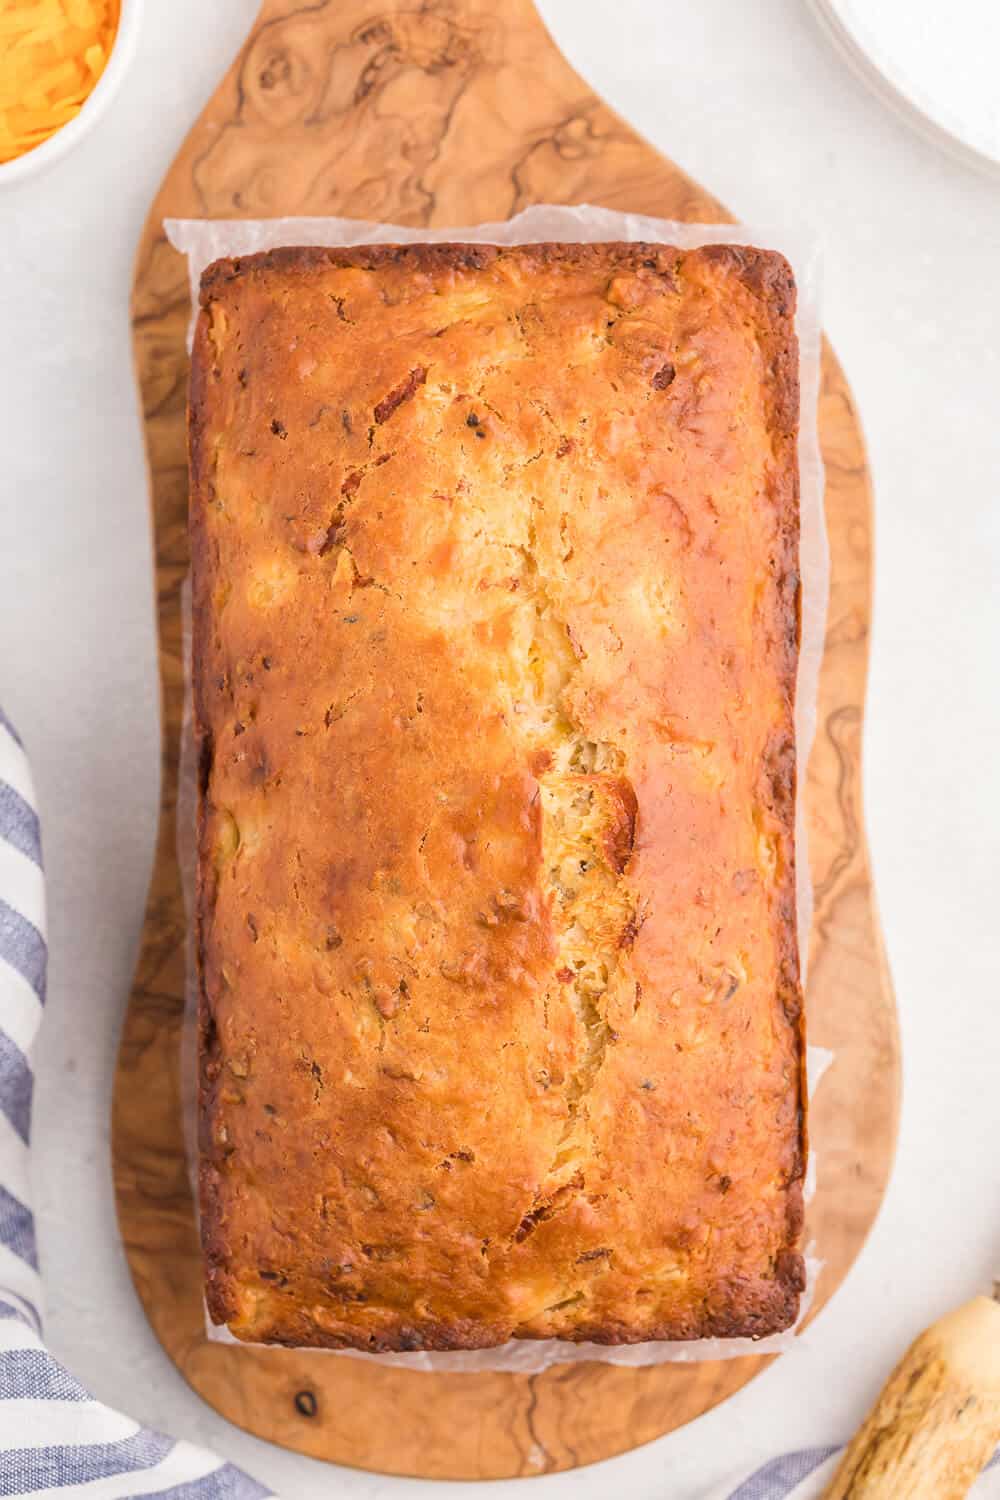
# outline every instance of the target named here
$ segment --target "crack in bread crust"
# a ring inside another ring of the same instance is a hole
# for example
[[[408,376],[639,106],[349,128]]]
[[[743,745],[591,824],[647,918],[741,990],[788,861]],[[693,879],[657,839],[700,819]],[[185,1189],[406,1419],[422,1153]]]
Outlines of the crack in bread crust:
[[[568,1005],[575,1017],[581,1045],[579,1058],[564,1081],[565,1121],[550,1165],[513,1237],[520,1244],[535,1227],[569,1205],[574,1193],[586,1191],[586,1174],[579,1164],[585,1149],[587,1097],[594,1086],[608,1049],[619,1037],[608,1022],[603,1002],[618,973],[621,957],[633,934],[637,907],[624,877],[635,836],[636,798],[624,774],[625,754],[608,740],[591,741],[568,708],[569,691],[583,652],[573,645],[571,628],[557,611],[537,556],[537,514],[541,503],[532,496],[526,539],[517,547],[523,559],[519,600],[536,617],[528,653],[529,673],[534,692],[527,712],[540,729],[529,759],[539,770],[544,887],[556,935],[555,988],[547,990],[546,1009]],[[487,405],[480,392],[478,405]]]

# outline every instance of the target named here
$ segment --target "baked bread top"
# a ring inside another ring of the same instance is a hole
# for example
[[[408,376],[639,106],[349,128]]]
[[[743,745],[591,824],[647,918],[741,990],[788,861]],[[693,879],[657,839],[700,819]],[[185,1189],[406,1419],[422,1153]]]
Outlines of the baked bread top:
[[[803,1037],[795,928],[793,703],[798,640],[797,368],[792,274],[780,256],[748,248],[606,244],[290,249],[213,265],[204,276],[190,392],[195,697],[201,771],[198,943],[201,990],[201,1208],[209,1311],[240,1339],[376,1349],[479,1347],[528,1336],[617,1342],[769,1333],[793,1322],[804,1277],[798,1250],[804,1153]]]

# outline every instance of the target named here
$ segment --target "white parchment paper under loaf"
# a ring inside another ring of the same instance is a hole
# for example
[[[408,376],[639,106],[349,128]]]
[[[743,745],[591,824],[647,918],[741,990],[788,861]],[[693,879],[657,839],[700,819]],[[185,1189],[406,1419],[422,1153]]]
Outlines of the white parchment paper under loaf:
[[[799,788],[796,811],[797,914],[801,962],[805,972],[812,907],[803,806],[804,771],[815,735],[819,673],[822,660],[829,587],[829,558],[823,507],[823,474],[817,430],[821,328],[819,316],[820,266],[816,244],[795,232],[742,225],[688,224],[617,212],[600,207],[538,205],[504,222],[438,229],[422,229],[335,218],[294,218],[263,220],[166,220],[168,240],[188,257],[194,330],[201,274],[212,261],[287,246],[345,246],[381,243],[464,243],[511,244],[550,242],[648,241],[689,248],[715,243],[743,244],[782,252],[792,267],[798,291],[796,322],[800,355],[800,559],[802,632],[797,680],[795,725]],[[806,1255],[807,1283],[796,1328],[764,1339],[719,1339],[612,1346],[518,1339],[494,1350],[370,1355],[361,1351],[317,1351],[430,1371],[495,1370],[534,1372],[557,1363],[598,1360],[623,1365],[687,1362],[781,1352],[795,1346],[822,1264],[820,1247],[810,1245]],[[196,784],[189,686],[186,694],[178,804],[178,846],[191,933],[194,891]],[[189,943],[187,1014],[183,1047],[185,1130],[192,1176],[196,1160],[196,1035],[197,987]],[[833,1057],[828,1051],[810,1046],[807,1064],[810,1096]],[[205,1321],[211,1340],[237,1343],[227,1331]],[[815,1182],[815,1151],[809,1162],[805,1198],[811,1199]],[[185,637],[189,637],[189,607],[185,590]]]

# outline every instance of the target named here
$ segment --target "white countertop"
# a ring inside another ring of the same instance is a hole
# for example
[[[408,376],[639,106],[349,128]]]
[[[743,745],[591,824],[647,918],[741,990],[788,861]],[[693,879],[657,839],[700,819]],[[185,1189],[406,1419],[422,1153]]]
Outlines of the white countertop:
[[[1000,182],[929,145],[862,90],[797,0],[539,0],[553,32],[580,73],[643,132],[750,222],[804,222],[821,233],[827,252],[826,324],[861,405],[876,479],[877,586],[866,770],[869,832],[904,1032],[905,1094],[898,1164],[883,1212],[856,1269],[797,1350],[722,1407],[681,1431],[609,1464],[532,1483],[536,1500],[620,1494],[693,1500],[733,1468],[784,1449],[843,1438],[912,1334],[948,1306],[985,1286],[1000,1263],[1000,1154],[997,1150],[1000,938],[996,876],[1000,831],[1000,356]],[[190,1392],[157,1346],[133,1293],[117,1237],[109,1172],[108,1109],[117,1029],[131,977],[151,855],[157,797],[156,679],[145,474],[130,362],[127,297],[134,248],[149,201],[177,145],[250,21],[254,0],[149,0],[138,59],[108,117],[73,155],[39,180],[0,196],[0,418],[4,458],[0,512],[0,699],[32,753],[42,812],[50,897],[51,993],[39,1051],[34,1133],[37,1200],[52,1346],[98,1396],[167,1431],[215,1446],[288,1498],[428,1496],[434,1486],[329,1468],[282,1452],[232,1429]]]

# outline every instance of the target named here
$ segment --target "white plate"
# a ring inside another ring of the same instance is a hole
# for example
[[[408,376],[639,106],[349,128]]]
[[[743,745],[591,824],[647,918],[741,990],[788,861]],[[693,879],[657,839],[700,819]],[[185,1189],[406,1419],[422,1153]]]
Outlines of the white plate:
[[[1000,170],[1000,0],[861,0],[812,0],[813,10],[856,68],[884,99],[940,143],[949,144]]]

